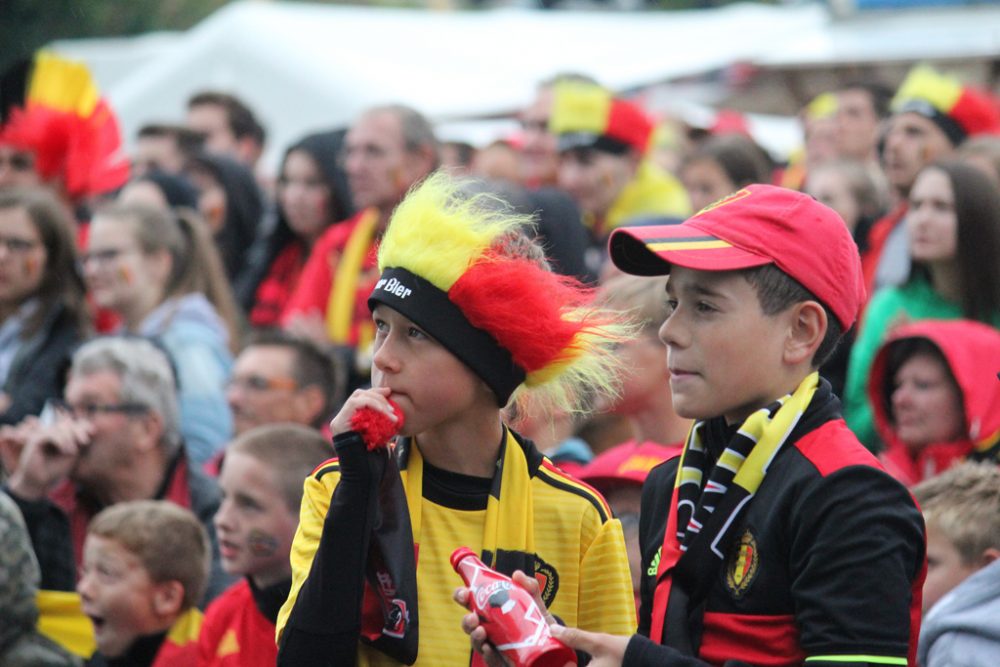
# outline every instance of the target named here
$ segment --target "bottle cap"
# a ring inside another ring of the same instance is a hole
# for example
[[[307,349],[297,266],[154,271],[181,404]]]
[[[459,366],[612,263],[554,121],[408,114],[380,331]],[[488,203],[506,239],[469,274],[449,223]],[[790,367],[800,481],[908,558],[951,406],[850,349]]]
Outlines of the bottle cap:
[[[456,568],[459,562],[467,556],[474,556],[478,557],[476,553],[467,547],[462,546],[456,549],[451,555],[450,560],[453,568]]]

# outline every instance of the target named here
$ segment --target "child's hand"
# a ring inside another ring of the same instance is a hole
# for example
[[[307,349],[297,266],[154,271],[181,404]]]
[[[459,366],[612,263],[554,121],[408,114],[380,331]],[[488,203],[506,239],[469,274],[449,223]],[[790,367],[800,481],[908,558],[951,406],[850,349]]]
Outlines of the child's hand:
[[[335,436],[355,430],[351,420],[359,410],[366,407],[384,413],[395,423],[400,422],[388,398],[391,391],[388,387],[380,387],[371,389],[359,389],[354,391],[344,404],[340,411],[333,419],[330,424],[331,434]]]
[[[620,667],[629,641],[631,637],[589,632],[578,629],[558,626],[551,629],[553,636],[575,650],[588,653],[591,657],[588,667]]]

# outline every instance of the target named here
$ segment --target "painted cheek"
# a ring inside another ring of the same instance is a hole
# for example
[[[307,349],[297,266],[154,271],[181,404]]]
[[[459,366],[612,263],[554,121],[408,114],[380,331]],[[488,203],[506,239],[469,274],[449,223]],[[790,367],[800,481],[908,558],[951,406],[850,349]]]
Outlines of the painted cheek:
[[[278,541],[273,535],[257,529],[253,529],[248,536],[248,547],[250,552],[253,556],[262,558],[271,557],[277,553],[279,545]]]

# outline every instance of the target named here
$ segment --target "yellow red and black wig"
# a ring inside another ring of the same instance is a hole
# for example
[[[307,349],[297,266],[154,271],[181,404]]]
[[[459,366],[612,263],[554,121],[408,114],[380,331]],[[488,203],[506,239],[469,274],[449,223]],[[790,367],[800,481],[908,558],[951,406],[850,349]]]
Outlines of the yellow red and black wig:
[[[613,350],[632,331],[619,314],[595,306],[593,292],[573,278],[554,274],[541,262],[523,252],[524,231],[532,217],[514,214],[504,203],[491,194],[468,195],[461,184],[438,172],[409,193],[394,213],[378,251],[381,276],[368,302],[371,308],[384,303],[418,324],[463,362],[493,390],[501,407],[515,394],[529,394],[533,405],[577,411],[592,390],[613,392],[618,376]]]

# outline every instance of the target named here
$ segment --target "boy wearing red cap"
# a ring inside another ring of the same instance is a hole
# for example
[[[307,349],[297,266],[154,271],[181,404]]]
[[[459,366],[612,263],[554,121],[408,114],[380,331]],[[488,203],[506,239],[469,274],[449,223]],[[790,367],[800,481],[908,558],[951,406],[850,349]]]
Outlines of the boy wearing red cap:
[[[815,370],[855,319],[864,294],[856,245],[836,213],[805,195],[773,186],[752,185],[701,211],[682,225],[619,229],[610,238],[611,259],[624,271],[644,275],[670,273],[666,291],[671,311],[659,332],[666,349],[676,412],[695,420],[681,456],[653,469],[643,489],[640,527],[644,573],[639,634],[627,639],[556,627],[553,634],[592,654],[598,664],[679,666],[712,665],[913,665],[925,568],[923,521],[908,491],[884,472],[843,423],[837,398]]]
[[[448,559],[456,547],[469,546],[494,568],[509,574],[518,569],[531,575],[548,607],[568,622],[604,632],[632,632],[635,615],[621,526],[599,494],[556,468],[532,444],[504,426],[500,409],[511,403],[574,410],[592,389],[607,389],[616,365],[614,347],[625,335],[618,315],[597,307],[579,283],[545,270],[540,249],[522,235],[529,218],[510,214],[492,194],[469,196],[440,174],[410,193],[394,213],[379,250],[380,277],[368,301],[376,331],[372,364],[372,389],[355,391],[330,424],[339,458],[320,466],[306,481],[297,533],[291,551],[294,584],[278,619],[279,665],[469,665],[470,648],[459,627],[463,611],[450,598],[459,580]],[[366,451],[355,419],[366,407],[400,424],[400,437],[390,452]]]

